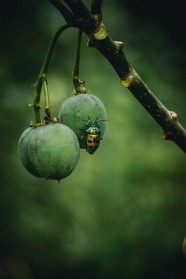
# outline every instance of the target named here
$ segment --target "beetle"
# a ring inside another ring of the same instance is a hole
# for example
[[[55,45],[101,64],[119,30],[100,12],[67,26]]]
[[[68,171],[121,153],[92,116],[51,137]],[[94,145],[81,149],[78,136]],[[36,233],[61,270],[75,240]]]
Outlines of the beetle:
[[[99,122],[105,120],[100,120],[98,123],[98,117],[96,120],[94,124],[92,124],[90,119],[88,116],[88,120],[84,120],[82,121],[87,121],[86,124],[86,129],[81,129],[84,133],[80,138],[80,140],[84,140],[84,141],[86,145],[86,151],[90,153],[91,155],[96,151],[100,144],[100,140],[102,140],[100,126]]]

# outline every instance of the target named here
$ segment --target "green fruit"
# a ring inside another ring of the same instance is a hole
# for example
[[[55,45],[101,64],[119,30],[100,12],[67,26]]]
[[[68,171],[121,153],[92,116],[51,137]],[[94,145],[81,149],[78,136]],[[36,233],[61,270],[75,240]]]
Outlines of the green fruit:
[[[29,142],[28,147],[28,153],[31,161],[34,167],[41,176],[47,179],[58,180],[58,181],[70,175],[76,166],[79,159],[79,155],[80,151],[79,143],[77,138],[73,131],[68,127],[62,124],[57,123],[43,126],[37,127],[35,131],[32,135]]]
[[[36,170],[33,165],[30,159],[28,152],[28,143],[32,134],[33,134],[36,129],[31,127],[29,127],[23,132],[19,140],[18,145],[18,151],[19,157],[22,163],[26,170],[32,174],[34,176],[38,177],[42,177]]]
[[[106,128],[106,122],[108,121],[100,121],[103,120],[107,120],[107,115],[106,110],[103,104],[99,98],[92,94],[78,94],[80,95],[75,95],[65,100],[61,106],[61,107],[59,111],[59,116],[60,122],[66,125],[72,129],[76,135],[79,140],[80,146],[81,148],[85,149],[86,145],[85,141],[81,140],[80,139],[83,134],[82,130],[86,130],[86,123],[89,117],[93,125],[97,119],[100,125],[101,135],[102,136],[103,136]]]

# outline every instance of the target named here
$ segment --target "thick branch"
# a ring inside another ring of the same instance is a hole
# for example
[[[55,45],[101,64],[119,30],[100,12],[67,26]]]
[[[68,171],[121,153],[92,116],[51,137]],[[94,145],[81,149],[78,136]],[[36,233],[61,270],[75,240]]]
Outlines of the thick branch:
[[[92,0],[91,7],[91,13],[96,16],[97,16],[98,20],[102,20],[102,13],[101,8],[102,4],[102,0]]]
[[[98,42],[91,35],[91,41],[88,43],[98,49],[107,60],[108,60],[115,70],[120,78],[121,83],[124,87],[128,88],[135,97],[143,106],[149,113],[163,130],[163,138],[167,140],[171,140],[177,144],[185,153],[186,151],[186,131],[179,122],[176,113],[168,110],[156,97],[150,90],[126,59],[123,49],[123,42],[114,42],[108,35],[105,39]]]
[[[176,113],[172,111],[169,111],[154,95],[147,86],[142,80],[137,73],[133,69],[133,73],[129,87],[129,89],[131,92],[135,97],[143,106],[163,130],[163,138],[167,140],[170,140],[174,142],[185,152],[186,152],[186,131],[183,127],[179,122]]]
[[[88,33],[87,34],[92,32],[97,28],[98,24],[98,22],[95,18],[87,8],[82,2],[81,0],[63,0],[66,4],[71,10],[74,15],[75,23],[76,21],[76,26],[86,33]]]
[[[121,83],[124,87],[128,88],[135,97],[149,113],[158,124],[163,130],[163,138],[174,142],[186,153],[186,132],[179,122],[177,118],[177,114],[168,110],[154,95],[149,89],[139,76],[126,59],[123,48],[123,42],[115,42],[107,35],[105,26],[103,24],[100,20],[100,17],[96,17],[95,14],[101,14],[101,0],[92,0],[91,11],[90,13],[81,0],[63,0],[70,9],[74,15],[74,19],[76,23],[76,26],[86,33],[89,39],[88,45],[97,49],[109,62],[113,67],[117,73],[120,78]],[[54,0],[48,0],[53,4]]]

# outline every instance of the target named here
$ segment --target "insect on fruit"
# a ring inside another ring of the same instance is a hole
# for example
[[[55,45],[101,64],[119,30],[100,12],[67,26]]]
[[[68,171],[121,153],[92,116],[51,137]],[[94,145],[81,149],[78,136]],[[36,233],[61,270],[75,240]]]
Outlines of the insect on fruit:
[[[102,121],[107,121],[105,120],[100,120],[98,123],[98,117],[93,125],[92,123],[91,125],[91,121],[89,117],[88,116],[88,120],[84,120],[82,121],[87,121],[86,125],[86,129],[81,129],[84,133],[80,138],[80,140],[84,140],[86,145],[86,151],[90,153],[88,154],[92,154],[96,151],[100,144],[100,140],[102,140],[100,126],[99,122]]]

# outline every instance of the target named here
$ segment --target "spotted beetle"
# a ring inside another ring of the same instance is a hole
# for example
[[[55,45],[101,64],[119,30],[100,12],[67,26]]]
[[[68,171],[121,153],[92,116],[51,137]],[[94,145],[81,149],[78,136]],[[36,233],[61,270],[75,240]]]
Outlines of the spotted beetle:
[[[100,140],[102,140],[100,126],[99,122],[105,120],[100,120],[98,123],[98,117],[93,125],[92,123],[91,125],[91,121],[89,117],[88,118],[88,122],[87,120],[83,120],[83,121],[87,121],[86,125],[86,129],[81,129],[84,133],[80,138],[80,140],[84,140],[86,145],[86,151],[90,153],[88,154],[92,154],[96,151],[100,144]]]

